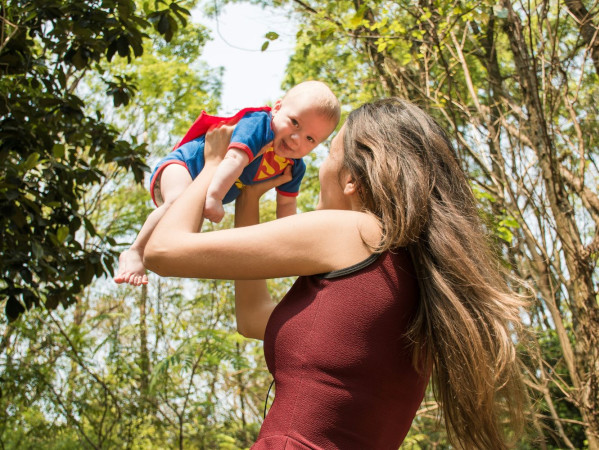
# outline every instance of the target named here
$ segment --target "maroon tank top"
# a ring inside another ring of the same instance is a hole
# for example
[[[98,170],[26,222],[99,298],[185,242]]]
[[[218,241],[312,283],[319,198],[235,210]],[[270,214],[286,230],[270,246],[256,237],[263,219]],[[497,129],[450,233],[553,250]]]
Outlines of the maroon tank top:
[[[409,254],[402,248],[394,253],[388,252],[370,257],[361,263],[346,269],[319,276],[299,277],[288,293],[273,311],[265,331],[264,350],[267,365],[275,380],[276,395],[252,450],[273,449],[397,449],[405,437],[423,397],[429,374],[419,374],[412,366],[412,351],[405,333],[418,303],[418,286]]]

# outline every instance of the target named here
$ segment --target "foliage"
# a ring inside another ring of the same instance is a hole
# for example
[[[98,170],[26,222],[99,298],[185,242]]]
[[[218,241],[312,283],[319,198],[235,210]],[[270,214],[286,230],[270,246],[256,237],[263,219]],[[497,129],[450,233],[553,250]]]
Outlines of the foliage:
[[[2,360],[3,395],[0,399],[0,440],[4,448],[164,448],[218,448],[228,442],[229,448],[249,447],[257,435],[256,419],[261,412],[261,404],[265,394],[259,386],[265,384],[263,364],[255,366],[256,346],[232,332],[232,283],[190,283],[186,286],[157,280],[146,295],[115,288],[103,292],[89,293],[73,310],[52,312],[42,308],[28,313],[28,322],[16,321],[5,335],[8,350]],[[256,412],[250,420],[249,411],[245,412],[248,425],[242,428],[237,412],[241,410],[239,402],[242,397],[245,405]],[[140,316],[140,303],[147,302],[147,316]],[[141,338],[143,326],[147,331],[146,348]],[[181,295],[182,289],[195,294]],[[253,383],[256,378],[261,381],[257,388]]]
[[[0,175],[0,228],[2,248],[0,295],[6,301],[5,312],[11,321],[27,308],[43,303],[49,308],[73,303],[82,289],[96,277],[112,272],[113,256],[108,247],[112,241],[107,238],[94,247],[87,247],[80,237],[85,232],[96,238],[95,226],[80,212],[84,194],[105,182],[106,174],[102,167],[108,164],[129,172],[140,182],[147,168],[143,160],[146,155],[145,145],[120,139],[117,129],[105,120],[101,110],[87,111],[86,106],[76,91],[81,77],[97,70],[101,61],[113,59],[116,54],[128,60],[142,55],[146,31],[153,24],[168,42],[189,13],[176,2],[156,2],[155,7],[139,11],[132,0],[96,1],[82,0],[60,1],[16,0],[2,3],[2,40],[0,50],[0,124],[0,157],[2,164]],[[107,95],[112,97],[115,106],[127,104],[135,89],[126,78],[116,77],[105,82]]]
[[[0,343],[0,438],[3,448],[248,448],[257,436],[270,380],[259,344],[234,333],[231,283],[151,279],[148,289],[117,287],[101,276],[111,274],[115,254],[132,240],[151,208],[148,194],[140,184],[153,160],[168,151],[202,109],[216,112],[221,88],[218,71],[199,61],[207,30],[186,20],[193,2],[112,0],[10,1],[3,2],[0,56],[0,154],[1,294],[11,319],[33,305],[41,306],[3,328]],[[401,95],[428,109],[449,131],[480,203],[480,213],[506,266],[532,286],[531,307],[522,314],[531,332],[517,338],[532,399],[529,433],[518,448],[596,448],[598,323],[595,263],[597,259],[599,211],[596,162],[599,48],[587,31],[597,29],[596,9],[574,0],[533,2],[341,0],[337,1],[255,0],[267,8],[294,8],[299,29],[284,88],[311,77],[328,82],[344,104],[344,115],[355,106],[380,96]],[[428,392],[403,448],[446,448],[450,446],[433,395]],[[313,209],[317,201],[319,155],[312,155],[299,200],[301,210]],[[269,287],[278,299],[286,292],[292,280],[270,280]],[[267,196],[261,211],[263,221],[274,218],[274,200]],[[278,38],[268,33],[265,43]],[[230,214],[222,226],[231,226]]]
[[[191,447],[196,448],[248,448],[256,438],[267,375],[256,345],[231,332],[231,284],[156,282],[147,291],[125,287],[118,288],[100,277],[91,283],[73,309],[52,311],[47,305],[6,327],[0,346],[1,377],[9,381],[0,399],[0,438],[3,448],[43,448],[116,447],[151,448]],[[207,34],[203,27],[190,24],[167,44],[151,26],[144,30],[144,53],[134,58],[118,57],[97,60],[88,70],[78,72],[72,90],[80,100],[83,116],[94,117],[99,110],[106,125],[134,154],[143,170],[142,156],[156,157],[167,152],[202,109],[216,111],[220,89],[219,70],[208,69],[199,59]],[[108,159],[83,159],[90,153],[81,151],[81,160],[98,173],[98,181],[80,192],[76,209],[87,225],[75,235],[84,251],[106,248],[106,274],[110,274],[117,242],[129,243],[150,209],[148,193],[138,183],[144,176]],[[148,4],[140,3],[141,9],[149,17]]]

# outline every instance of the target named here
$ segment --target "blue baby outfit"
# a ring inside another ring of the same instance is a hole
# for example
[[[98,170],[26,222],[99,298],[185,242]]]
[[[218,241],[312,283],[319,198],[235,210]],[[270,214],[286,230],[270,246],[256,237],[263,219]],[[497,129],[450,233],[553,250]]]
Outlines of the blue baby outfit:
[[[279,193],[286,196],[297,196],[306,168],[304,161],[300,158],[296,159],[283,158],[275,154],[272,147],[274,136],[271,126],[272,117],[269,111],[265,110],[256,111],[255,107],[243,115],[245,109],[237,113],[234,117],[242,115],[233,132],[229,148],[235,148],[245,152],[248,156],[250,162],[244,169],[237,182],[232,186],[223,199],[223,203],[228,203],[237,198],[243,185],[249,185],[268,180],[281,174],[288,165],[292,166],[292,180],[276,188]],[[204,155],[205,135],[188,141],[177,147],[157,164],[151,177],[151,185],[150,189],[154,203],[159,204],[156,200],[156,183],[162,170],[169,164],[179,164],[185,166],[189,172],[192,179],[196,178],[204,167]],[[209,124],[227,121],[231,118],[216,118],[203,113],[194,124],[195,126],[204,121]],[[271,145],[260,153],[267,144]],[[202,130],[208,128],[204,126]]]

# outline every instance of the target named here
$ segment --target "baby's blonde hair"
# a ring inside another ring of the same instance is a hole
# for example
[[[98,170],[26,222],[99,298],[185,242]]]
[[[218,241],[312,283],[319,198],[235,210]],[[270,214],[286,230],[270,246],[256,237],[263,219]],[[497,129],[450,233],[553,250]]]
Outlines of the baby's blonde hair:
[[[282,99],[282,103],[287,99],[298,97],[304,97],[308,96],[314,104],[317,113],[334,123],[336,127],[339,122],[341,113],[340,108],[340,104],[337,98],[330,88],[324,82],[313,80],[309,80],[300,83],[291,88]]]

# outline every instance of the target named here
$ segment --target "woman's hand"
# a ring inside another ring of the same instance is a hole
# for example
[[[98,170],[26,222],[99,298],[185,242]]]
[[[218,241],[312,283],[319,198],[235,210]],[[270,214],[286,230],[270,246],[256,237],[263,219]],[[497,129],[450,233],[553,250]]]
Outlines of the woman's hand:
[[[291,166],[287,166],[281,175],[263,182],[258,183],[251,185],[244,186],[240,195],[259,199],[265,193],[271,189],[279,186],[292,180],[292,175]]]
[[[204,155],[205,163],[214,163],[218,164],[224,157],[227,151],[230,141],[234,126],[224,124],[216,128],[211,129],[206,133],[205,140]]]
[[[291,167],[287,166],[282,174],[279,176],[260,183],[244,186],[240,194],[236,200],[235,207],[235,227],[240,227],[257,224],[259,223],[259,200],[263,194],[273,188],[288,182],[292,179]]]

